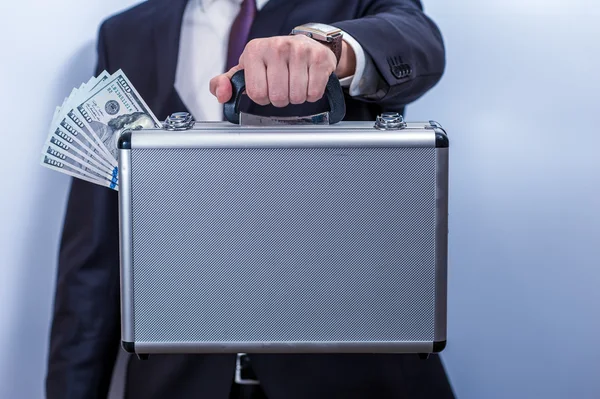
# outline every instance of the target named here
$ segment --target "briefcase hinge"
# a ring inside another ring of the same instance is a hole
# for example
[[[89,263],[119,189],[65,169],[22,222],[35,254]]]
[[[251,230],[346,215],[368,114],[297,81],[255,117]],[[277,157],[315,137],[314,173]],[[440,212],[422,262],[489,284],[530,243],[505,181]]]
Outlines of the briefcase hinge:
[[[163,125],[165,130],[178,131],[191,129],[194,125],[195,121],[191,114],[186,112],[178,112],[172,114],[168,117],[166,119]]]

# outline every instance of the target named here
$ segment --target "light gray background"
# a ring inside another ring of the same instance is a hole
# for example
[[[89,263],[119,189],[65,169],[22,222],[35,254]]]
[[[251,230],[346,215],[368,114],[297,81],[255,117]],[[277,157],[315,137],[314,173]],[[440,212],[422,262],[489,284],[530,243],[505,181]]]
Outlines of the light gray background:
[[[444,32],[448,53],[448,69],[441,83],[408,109],[408,120],[436,119],[445,126],[451,138],[450,217],[449,343],[443,358],[459,399],[600,398],[600,344],[600,259],[600,161],[596,118],[600,103],[600,24],[600,2],[589,0],[425,0],[426,9]],[[0,117],[2,121],[4,185],[0,199],[0,398],[42,398],[48,333],[58,243],[69,179],[39,166],[39,153],[55,106],[93,72],[96,27],[104,17],[135,3],[129,0],[59,1],[2,1],[0,12],[5,17],[0,27],[0,48],[4,49],[0,70]]]

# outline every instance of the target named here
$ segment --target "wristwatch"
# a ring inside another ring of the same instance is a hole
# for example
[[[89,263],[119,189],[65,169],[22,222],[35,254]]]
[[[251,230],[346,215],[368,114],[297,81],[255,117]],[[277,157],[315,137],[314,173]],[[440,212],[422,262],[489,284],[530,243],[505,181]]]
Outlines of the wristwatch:
[[[320,42],[332,50],[336,57],[336,65],[338,64],[341,58],[342,48],[342,37],[343,35],[341,29],[319,23],[308,23],[296,27],[292,30],[291,35],[305,35]]]

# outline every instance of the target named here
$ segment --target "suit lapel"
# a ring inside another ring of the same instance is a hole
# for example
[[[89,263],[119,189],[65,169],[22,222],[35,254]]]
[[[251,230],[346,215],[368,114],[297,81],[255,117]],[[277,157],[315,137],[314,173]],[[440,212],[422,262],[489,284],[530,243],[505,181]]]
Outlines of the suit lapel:
[[[154,19],[152,31],[152,39],[155,47],[154,52],[156,71],[156,95],[153,102],[154,106],[153,108],[159,118],[164,118],[167,113],[179,111],[183,111],[183,105],[174,89],[180,39],[181,28],[184,11],[188,0],[171,0],[167,1],[160,1],[154,11]]]
[[[153,11],[152,40],[154,47],[153,51],[154,63],[156,67],[155,85],[157,94],[149,100],[151,107],[159,119],[163,119],[173,112],[185,111],[186,107],[179,97],[174,87],[177,65],[183,16],[188,0],[155,0],[156,6]],[[303,0],[270,0],[257,15],[250,32],[249,39],[287,34],[286,24],[291,10]]]

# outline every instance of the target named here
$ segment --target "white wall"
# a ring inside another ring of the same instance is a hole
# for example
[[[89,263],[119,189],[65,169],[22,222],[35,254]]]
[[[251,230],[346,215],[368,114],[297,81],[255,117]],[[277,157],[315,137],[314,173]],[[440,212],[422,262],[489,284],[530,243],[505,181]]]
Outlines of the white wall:
[[[74,0],[48,1],[24,0],[17,1],[1,0],[0,13],[3,17],[0,26],[0,122],[4,150],[2,154],[2,188],[0,200],[0,382],[0,398],[23,399],[42,398],[51,304],[54,285],[57,250],[69,179],[39,165],[39,155],[47,134],[54,107],[59,105],[72,88],[89,79],[94,72],[96,31],[101,20],[110,14],[133,4],[133,0],[78,1]]]
[[[600,1],[517,0],[423,0],[429,13],[436,19],[444,33],[448,51],[448,70],[441,84],[408,110],[407,119],[437,119],[449,132],[451,145],[450,218],[449,342],[444,358],[459,399],[600,399],[600,137],[596,121],[600,104]]]
[[[599,358],[600,312],[600,192],[598,142],[595,119],[600,99],[600,49],[598,45],[600,5],[597,1],[519,0],[423,0],[428,11],[442,27],[448,50],[448,71],[441,84],[408,110],[408,120],[436,119],[446,127],[451,139],[449,345],[443,356],[459,399],[600,398]],[[4,51],[0,65],[0,118],[2,122],[4,182],[0,203],[0,398],[42,398],[48,328],[59,237],[69,179],[38,165],[39,154],[55,104],[93,73],[96,28],[103,17],[131,5],[133,0],[75,1],[3,1],[0,7],[0,48]]]

